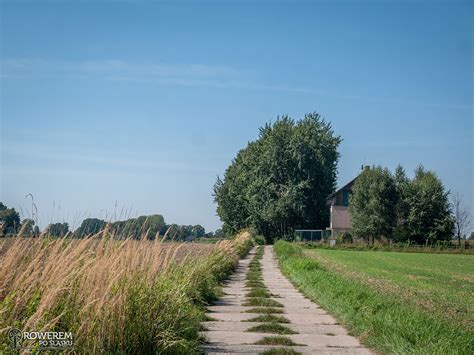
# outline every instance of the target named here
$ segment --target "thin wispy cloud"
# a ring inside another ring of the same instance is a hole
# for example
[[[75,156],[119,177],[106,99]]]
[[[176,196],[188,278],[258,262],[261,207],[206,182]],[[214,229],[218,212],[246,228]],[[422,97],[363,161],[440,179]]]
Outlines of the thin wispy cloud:
[[[134,63],[122,60],[112,59],[113,60],[90,61],[79,62],[80,71],[91,74],[114,75],[121,73],[126,76],[139,77],[184,78],[234,78],[242,75],[243,71],[224,66],[215,66],[200,64],[170,65],[158,63]]]
[[[222,65],[211,65],[195,63],[185,64],[170,64],[155,62],[133,62],[120,59],[89,60],[79,61],[68,61],[19,58],[21,59],[5,59],[0,61],[0,78],[5,79],[12,79],[57,78],[89,80],[123,81],[170,86],[197,87],[204,87],[228,89],[254,90],[284,92],[325,97],[342,100],[385,104],[400,104],[459,110],[473,110],[472,103],[455,103],[431,102],[417,98],[369,96],[350,92],[334,92],[324,89],[309,88],[296,85],[278,84],[268,84],[259,80],[257,73],[252,70]]]
[[[61,76],[65,78],[80,78],[116,80],[146,81],[174,85],[184,85],[221,86],[247,78],[249,73],[244,70],[239,70],[229,67],[217,65],[210,65],[195,63],[169,65],[171,64],[143,62],[139,63],[116,59],[74,61],[68,61],[33,59],[7,59],[1,61],[2,76],[27,79],[41,76],[52,77]]]
[[[193,163],[185,160],[169,159],[166,155],[160,156],[143,156],[143,154],[110,154],[112,153],[98,155],[92,152],[86,152],[79,146],[72,146],[68,147],[67,151],[60,151],[48,149],[39,144],[31,143],[17,144],[12,141],[8,141],[3,150],[3,154],[16,158],[9,164],[4,165],[5,173],[34,173],[34,171],[52,174],[50,167],[46,168],[41,166],[46,163],[51,166],[58,167],[57,169],[60,174],[74,175],[81,174],[89,175],[98,173],[107,175],[109,170],[113,170],[113,175],[118,171],[122,172],[126,171],[130,173],[140,171],[141,173],[159,170],[169,172],[181,172],[185,173],[194,172],[217,172],[218,166],[211,160],[203,158],[199,161]],[[25,162],[31,167],[24,169]]]

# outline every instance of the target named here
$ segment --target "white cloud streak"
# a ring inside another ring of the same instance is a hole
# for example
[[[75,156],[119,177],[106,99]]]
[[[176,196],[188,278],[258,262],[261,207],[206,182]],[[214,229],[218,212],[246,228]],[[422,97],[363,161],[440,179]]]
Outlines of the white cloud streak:
[[[21,78],[25,79],[39,77],[54,77],[61,76],[66,78],[79,79],[123,80],[153,82],[164,84],[177,85],[220,86],[224,86],[246,77],[249,73],[229,67],[216,65],[194,64],[182,64],[172,65],[160,63],[151,63],[147,62],[137,63],[116,59],[75,61],[66,61],[34,59],[6,59],[1,62],[1,72],[3,78]]]
[[[122,81],[145,83],[169,86],[225,88],[229,89],[256,90],[295,93],[325,97],[341,100],[388,104],[405,104],[459,110],[472,110],[472,103],[455,103],[429,102],[415,98],[407,98],[368,96],[363,96],[352,93],[331,92],[327,90],[301,87],[282,84],[266,84],[256,79],[256,74],[253,70],[239,69],[222,65],[209,65],[196,63],[186,64],[169,64],[153,62],[132,62],[120,59],[69,61],[34,59],[5,59],[0,61],[0,79],[5,80],[13,80],[62,77],[68,79]]]

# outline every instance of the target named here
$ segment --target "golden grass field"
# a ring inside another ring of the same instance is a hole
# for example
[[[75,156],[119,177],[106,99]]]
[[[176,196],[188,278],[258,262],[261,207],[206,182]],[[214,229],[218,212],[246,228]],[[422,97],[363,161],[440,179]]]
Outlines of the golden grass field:
[[[13,326],[26,330],[47,331],[55,330],[70,331],[74,333],[76,350],[91,352],[142,351],[189,351],[197,349],[199,341],[198,330],[203,315],[202,306],[211,299],[217,285],[232,269],[238,259],[250,246],[250,233],[244,232],[232,240],[225,240],[215,244],[181,243],[127,239],[117,240],[105,234],[99,238],[80,239],[23,238],[19,237],[0,240],[0,342],[0,351],[7,349],[6,331]]]

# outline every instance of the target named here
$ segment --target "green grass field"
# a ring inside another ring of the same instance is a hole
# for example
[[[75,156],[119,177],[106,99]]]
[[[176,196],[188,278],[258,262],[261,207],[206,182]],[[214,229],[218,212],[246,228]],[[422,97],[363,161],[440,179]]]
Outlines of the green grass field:
[[[353,277],[367,285],[382,292],[388,292],[431,312],[435,313],[474,332],[474,255],[440,254],[395,253],[385,252],[333,250],[313,249],[305,252],[309,257],[313,257],[330,270],[335,270],[349,277]]]
[[[317,249],[311,249],[279,241],[275,247],[283,272],[309,297],[331,313],[355,335],[359,337],[365,344],[382,353],[459,354],[470,354],[474,352],[474,259],[473,255],[399,253]]]

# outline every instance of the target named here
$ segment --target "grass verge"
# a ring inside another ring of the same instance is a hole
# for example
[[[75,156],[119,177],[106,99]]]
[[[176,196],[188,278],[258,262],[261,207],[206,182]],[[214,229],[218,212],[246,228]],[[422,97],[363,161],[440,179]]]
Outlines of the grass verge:
[[[451,354],[471,354],[474,348],[474,336],[466,330],[432,315],[412,305],[389,293],[382,293],[357,280],[339,274],[326,269],[314,259],[305,257],[301,247],[290,243],[279,241],[274,246],[283,273],[291,279],[306,296],[318,303],[324,308],[331,313],[355,335],[359,337],[365,344],[381,353]]]

